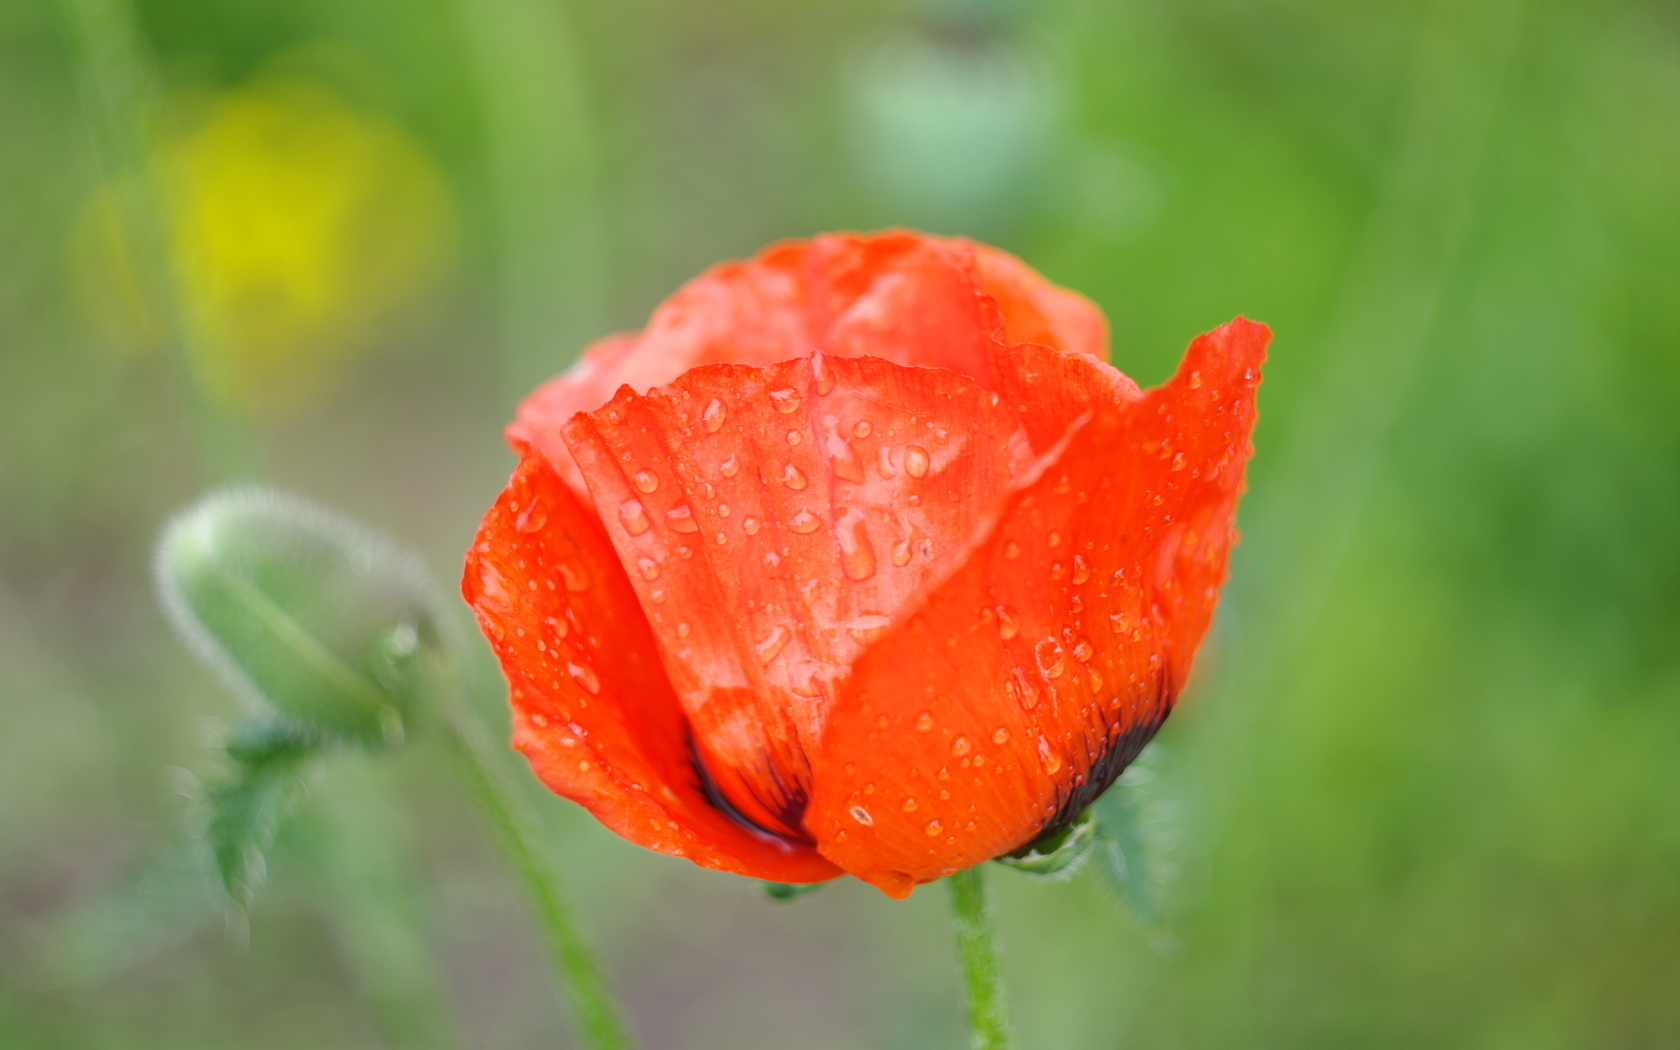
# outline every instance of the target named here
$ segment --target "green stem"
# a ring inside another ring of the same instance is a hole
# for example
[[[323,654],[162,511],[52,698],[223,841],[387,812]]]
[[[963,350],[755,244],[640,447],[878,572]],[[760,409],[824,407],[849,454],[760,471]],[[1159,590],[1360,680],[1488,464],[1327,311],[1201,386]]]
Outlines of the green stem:
[[[557,970],[557,983],[561,998],[569,1003],[584,1044],[594,1050],[631,1050],[635,1044],[594,951],[580,933],[571,906],[560,889],[556,874],[536,843],[535,820],[492,748],[482,724],[469,712],[459,708],[445,719],[448,738],[463,776],[490,825],[500,849],[522,883],[539,918],[541,930]]]
[[[946,880],[950,888],[959,957],[967,998],[972,1050],[1012,1050],[1016,1045],[1009,1023],[1007,995],[1004,987],[998,950],[994,917],[981,865],[953,874]]]

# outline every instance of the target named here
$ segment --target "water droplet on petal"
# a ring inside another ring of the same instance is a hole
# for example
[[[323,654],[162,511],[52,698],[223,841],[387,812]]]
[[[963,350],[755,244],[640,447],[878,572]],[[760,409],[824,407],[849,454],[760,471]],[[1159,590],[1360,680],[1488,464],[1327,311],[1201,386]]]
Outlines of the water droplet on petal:
[[[924,710],[918,714],[915,724],[915,728],[919,731],[926,732],[933,728],[935,721],[931,712],[932,711]]]
[[[1071,651],[1075,660],[1081,663],[1088,663],[1094,655],[1094,648],[1089,639],[1082,636],[1074,644]]]
[[[632,480],[638,490],[644,493],[653,493],[659,486],[659,478],[653,473],[643,469],[632,476]]]
[[[1095,693],[1101,692],[1104,684],[1104,680],[1100,673],[1094,668],[1090,668],[1087,670],[1090,689]]]
[[[1041,762],[1046,772],[1053,775],[1062,768],[1062,758],[1056,754],[1047,738],[1041,734],[1038,743],[1038,754]]]
[[[720,472],[726,477],[733,477],[739,472],[740,464],[737,455],[732,453],[729,457],[720,464]]]
[[[648,531],[650,524],[642,504],[638,500],[630,499],[622,502],[618,511],[623,526],[628,533],[633,536],[640,535]]]
[[[802,433],[798,430],[789,430],[786,434],[786,439],[789,445],[796,446],[802,442]]]
[[[559,568],[567,590],[573,593],[581,593],[586,591],[590,588],[591,578],[587,571],[582,568],[563,563]]]
[[[880,637],[891,623],[891,617],[878,613],[863,613],[845,622],[844,626],[856,640],[863,644],[871,643]]]
[[[901,806],[903,812],[914,812],[918,807],[917,800],[913,797],[906,797]]]
[[[926,825],[924,829],[927,835],[932,836],[937,836],[943,830],[941,823],[937,820],[932,820]]]
[[[1073,559],[1073,567],[1072,582],[1076,585],[1082,585],[1090,579],[1091,571],[1089,564],[1083,556],[1076,554]]]
[[[1014,612],[1009,606],[999,605],[996,610],[999,634],[1002,639],[1007,640],[1012,638],[1019,632],[1019,622]]]
[[[792,413],[798,409],[803,399],[801,394],[793,388],[784,388],[769,392],[769,397],[778,411],[784,414]]]
[[[1044,638],[1034,646],[1035,658],[1041,671],[1048,680],[1060,677],[1065,669],[1065,654],[1060,643],[1053,638]]]
[[[1010,539],[1004,546],[1003,553],[1006,559],[1013,560],[1019,558],[1021,551],[1019,543]]]
[[[702,413],[702,419],[706,430],[710,433],[717,433],[723,425],[726,415],[726,409],[719,399],[712,398]]]
[[[800,534],[808,534],[817,530],[822,524],[821,519],[807,511],[802,509],[788,521],[787,526],[791,531]]]
[[[791,638],[791,634],[785,625],[778,624],[767,637],[757,643],[755,649],[762,664],[768,664],[781,652]]]
[[[541,530],[547,523],[546,509],[540,500],[534,498],[531,502],[521,509],[515,519],[515,528],[522,533],[534,533]]]
[[[722,517],[726,517],[730,516],[730,509],[727,504],[720,504],[717,509],[718,516]]]
[[[890,557],[892,564],[897,567],[904,567],[910,562],[913,550],[912,544],[913,536],[900,541],[893,546]]]
[[[691,626],[686,622],[679,622],[676,629],[677,635],[682,638],[686,638],[691,632]]]
[[[758,534],[762,525],[758,519],[749,516],[743,520],[742,525],[743,529],[749,536]]]
[[[849,808],[849,814],[859,823],[866,826],[873,825],[873,820],[872,816],[867,809],[859,805],[855,805]]]
[[[896,477],[897,473],[892,461],[892,449],[886,445],[881,445],[878,451],[878,471],[883,480],[890,480]]]
[[[864,467],[849,443],[843,439],[831,435],[828,445],[833,473],[837,478],[855,484],[863,484],[866,480]]]
[[[679,504],[666,511],[667,522],[673,530],[680,533],[693,533],[698,531],[699,526],[695,519],[692,509],[686,504]]]
[[[568,663],[567,668],[569,675],[590,694],[598,694],[600,689],[600,680],[594,671],[586,665],[574,663]]]
[[[873,428],[871,423],[867,420],[861,420],[854,424],[852,431],[854,435],[859,438],[867,438],[872,432]]]
[[[904,469],[912,478],[922,478],[927,475],[930,465],[929,455],[925,449],[916,445],[908,445],[904,451]]]
[[[783,484],[792,491],[799,491],[805,489],[808,483],[806,476],[793,463],[787,463],[784,468],[782,479]]]
[[[659,564],[653,559],[646,557],[640,557],[637,562],[638,571],[644,580],[651,581],[658,577],[660,571]]]
[[[1000,726],[994,732],[992,736],[994,742],[1001,745],[1007,743],[1010,737],[1009,730],[1005,727]]]
[[[866,529],[864,513],[853,507],[848,507],[842,513],[836,525],[836,538],[840,547],[842,568],[848,578],[855,580],[866,580],[876,573],[876,557]]]
[[[1047,536],[1047,544],[1051,547],[1056,547],[1060,545],[1062,541],[1062,534],[1056,531],[1050,531]]]
[[[969,753],[972,749],[972,743],[966,736],[960,735],[952,740],[951,749],[953,754],[960,757]]]

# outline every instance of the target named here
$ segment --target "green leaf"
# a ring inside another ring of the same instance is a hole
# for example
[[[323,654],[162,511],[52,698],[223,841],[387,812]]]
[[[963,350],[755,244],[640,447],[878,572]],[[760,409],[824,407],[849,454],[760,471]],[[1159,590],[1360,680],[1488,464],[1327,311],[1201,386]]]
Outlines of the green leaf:
[[[175,518],[160,542],[156,566],[161,600],[175,627],[199,656],[256,706],[317,732],[366,745],[401,741],[410,722],[428,707],[454,642],[440,594],[415,558],[375,532],[330,511],[270,490],[247,488],[211,494]]]
[[[1009,854],[995,858],[998,863],[1026,873],[1068,879],[1078,872],[1090,857],[1097,840],[1097,823],[1088,809],[1072,822],[1049,836],[1044,836]]]
[[[825,882],[802,884],[792,884],[766,881],[762,884],[765,895],[773,900],[785,902],[795,900],[812,894],[829,884]]]
[[[1166,856],[1174,844],[1174,830],[1167,819],[1170,809],[1159,796],[1158,778],[1161,752],[1154,744],[1090,808],[1095,817],[1099,874],[1141,926],[1166,938],[1163,890],[1177,869]]]
[[[204,797],[208,810],[205,832],[217,873],[229,895],[242,907],[248,907],[265,874],[265,854],[272,843],[285,810],[301,791],[303,763],[323,746],[319,736],[279,721],[241,726],[225,745],[233,767],[228,774],[208,785]]]

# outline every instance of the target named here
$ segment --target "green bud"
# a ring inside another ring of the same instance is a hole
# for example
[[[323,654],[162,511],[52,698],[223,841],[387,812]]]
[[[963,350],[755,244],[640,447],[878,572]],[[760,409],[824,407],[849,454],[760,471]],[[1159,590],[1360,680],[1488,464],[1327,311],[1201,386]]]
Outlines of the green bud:
[[[291,496],[257,487],[214,492],[180,514],[168,527],[159,544],[156,567],[162,605],[187,644],[241,695],[310,731],[363,744],[399,742],[437,688],[446,658],[448,625],[440,596],[416,558],[380,535],[344,517]]]
[[[1089,859],[1096,841],[1097,823],[1088,809],[1071,823],[1051,835],[1042,837],[1011,853],[996,858],[997,862],[1030,874],[1058,876],[1069,879]]]

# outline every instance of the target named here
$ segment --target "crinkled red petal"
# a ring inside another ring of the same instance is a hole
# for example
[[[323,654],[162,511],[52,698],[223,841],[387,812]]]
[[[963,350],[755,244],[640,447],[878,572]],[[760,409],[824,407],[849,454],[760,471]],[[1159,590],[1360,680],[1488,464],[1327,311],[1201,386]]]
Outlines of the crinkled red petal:
[[[514,743],[548,787],[588,808],[603,824],[631,841],[717,869],[778,881],[809,882],[832,878],[838,871],[808,846],[753,832],[731,819],[710,802],[695,763],[688,723],[667,679],[641,606],[594,511],[582,503],[539,452],[526,456],[482,524],[467,562],[462,588],[508,677],[514,714]]]
[[[691,368],[717,363],[764,366],[821,352],[833,356],[872,356],[904,365],[945,368],[972,377],[989,388],[995,385],[994,338],[1000,331],[1008,343],[1030,342],[1106,360],[1107,327],[1099,310],[1080,295],[1054,286],[1011,255],[961,239],[933,237],[907,231],[875,234],[835,234],[772,245],[751,260],[721,264],[686,285],[656,310],[643,333],[610,337],[590,346],[573,370],[545,384],[526,399],[506,434],[517,451],[540,450],[582,496],[582,478],[559,436],[559,428],[577,412],[598,409],[623,384],[643,393],[672,382]]]
[[[802,816],[811,785],[810,770],[837,687],[860,652],[963,546],[1035,457],[1012,408],[971,380],[946,370],[902,367],[873,357],[836,358],[823,355],[761,367],[703,366],[644,396],[627,387],[598,411],[578,416],[563,431],[649,619],[677,695],[694,729],[699,749],[721,793],[746,821],[790,839],[808,839]]]
[[[1195,340],[1172,381],[1137,398],[1106,396],[1110,371],[1077,357],[1016,347],[1016,388],[1034,421],[1046,433],[1052,424],[1043,406],[1057,402],[1080,418],[1058,449],[1038,463],[1040,473],[1009,495],[997,522],[970,551],[965,562],[858,658],[830,713],[804,824],[827,858],[892,895],[1020,847],[1057,822],[1074,816],[1106,787],[1168,715],[1210,621],[1225,573],[1255,414],[1254,397],[1269,330],[1240,319]]]

